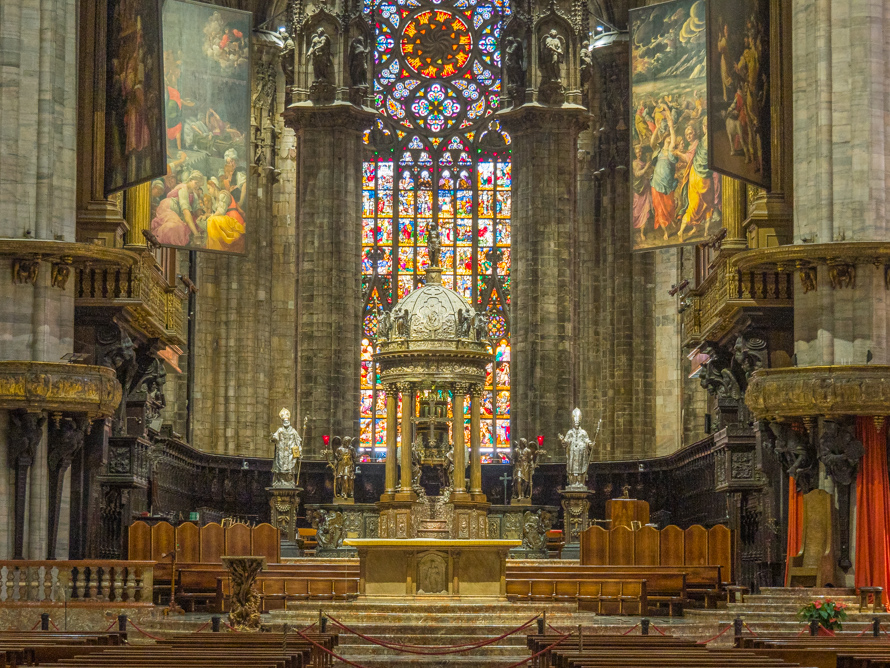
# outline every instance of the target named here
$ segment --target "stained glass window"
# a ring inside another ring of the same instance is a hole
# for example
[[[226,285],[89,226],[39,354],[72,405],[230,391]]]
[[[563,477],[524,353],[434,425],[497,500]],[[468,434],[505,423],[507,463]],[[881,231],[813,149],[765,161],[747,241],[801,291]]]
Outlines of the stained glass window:
[[[491,117],[498,107],[501,88],[500,34],[509,9],[505,0],[366,0],[365,9],[375,27],[373,102],[383,118],[364,134],[369,156],[363,165],[363,247],[362,262],[364,309],[362,360],[361,446],[369,458],[381,459],[385,454],[385,399],[373,361],[377,323],[381,310],[391,310],[400,299],[420,285],[429,262],[426,244],[429,225],[435,219],[440,229],[443,282],[488,316],[492,358],[482,402],[482,449],[484,460],[490,460],[496,452],[508,454],[510,439],[510,259],[511,185],[510,138]]]

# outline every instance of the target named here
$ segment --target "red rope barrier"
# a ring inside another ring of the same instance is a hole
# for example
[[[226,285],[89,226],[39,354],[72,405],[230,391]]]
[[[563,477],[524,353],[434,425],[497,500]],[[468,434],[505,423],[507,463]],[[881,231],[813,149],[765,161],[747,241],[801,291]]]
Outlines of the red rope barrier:
[[[753,636],[757,637],[759,635],[747,624],[748,623],[743,621],[743,624],[746,630],[748,630]]]
[[[697,644],[706,644],[720,637],[733,628],[733,625],[730,624],[716,635],[711,638],[701,641],[697,641]],[[656,630],[660,631],[656,626]],[[662,635],[666,635],[663,632]]]
[[[650,627],[657,631],[659,633],[663,636],[667,636],[667,634],[656,626],[657,625],[651,624],[650,623]]]
[[[820,625],[817,630],[817,635],[825,635],[830,636],[832,637],[836,635],[832,630],[826,629]]]
[[[636,629],[640,627],[639,623],[637,624],[621,634],[623,636],[625,636],[629,634]]]
[[[525,659],[509,666],[506,668],[518,668],[535,659],[545,653],[551,651],[555,647],[565,641],[572,634],[565,634],[557,641],[547,647]]]
[[[239,633],[239,631],[234,627],[228,623],[224,621],[223,620],[223,624],[227,627],[233,632],[235,633]]]
[[[534,617],[521,626],[497,637],[488,639],[478,643],[472,643],[457,645],[445,645],[441,646],[392,643],[370,637],[348,627],[335,618],[327,616],[333,623],[345,631],[353,634],[373,644],[397,651],[406,653],[431,656],[457,654],[487,646],[504,639],[526,628],[536,621],[538,617]]]
[[[133,626],[137,631],[146,637],[158,641],[162,641],[165,639],[155,636],[151,635],[143,630],[131,620],[128,620],[129,624]]]
[[[117,620],[113,620],[110,624],[103,632],[108,632],[117,622]]]
[[[796,637],[800,637],[801,636],[806,632],[808,631],[809,627],[808,625],[804,625],[804,628],[798,633]]]
[[[36,624],[29,630],[32,631],[36,630],[38,626],[40,626],[42,620],[38,620]]]
[[[207,623],[206,621],[203,625],[193,632],[194,633],[198,633],[202,631],[211,623],[209,620]]]
[[[59,628],[51,618],[49,618],[49,622],[56,631],[60,631],[60,629]]]
[[[553,631],[559,635],[570,635],[565,632],[557,629],[554,627],[548,622],[548,627]]]

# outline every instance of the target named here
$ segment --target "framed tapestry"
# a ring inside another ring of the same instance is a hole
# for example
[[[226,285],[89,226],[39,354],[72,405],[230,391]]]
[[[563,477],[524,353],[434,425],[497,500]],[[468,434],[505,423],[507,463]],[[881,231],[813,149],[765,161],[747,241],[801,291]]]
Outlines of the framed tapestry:
[[[166,0],[163,11],[163,67],[165,86],[164,104],[166,157],[166,173],[151,183],[151,230],[161,245],[192,250],[244,254],[250,225],[248,192],[250,109],[250,51],[251,13],[183,0]]]
[[[708,119],[706,63],[706,0],[676,0],[630,11],[631,87],[631,177],[633,197],[631,221],[633,250],[643,251],[703,242],[716,234],[722,226],[721,177],[710,169],[708,157]]]
[[[723,174],[771,190],[771,120],[769,24],[769,0],[708,0],[707,24],[708,42],[708,103],[713,119],[709,129],[710,168]]]
[[[159,0],[108,0],[107,15],[105,119],[105,164],[104,189],[106,196],[163,175],[166,168],[163,137],[164,133],[161,16]]]

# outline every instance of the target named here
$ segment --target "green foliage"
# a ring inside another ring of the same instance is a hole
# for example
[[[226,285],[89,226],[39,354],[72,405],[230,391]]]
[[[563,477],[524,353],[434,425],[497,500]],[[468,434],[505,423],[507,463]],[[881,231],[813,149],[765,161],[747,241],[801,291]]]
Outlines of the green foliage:
[[[803,606],[798,612],[798,618],[806,622],[817,621],[819,625],[828,630],[840,630],[842,627],[842,622],[846,620],[847,614],[845,610],[846,606],[844,603],[836,602],[829,598],[815,600]]]

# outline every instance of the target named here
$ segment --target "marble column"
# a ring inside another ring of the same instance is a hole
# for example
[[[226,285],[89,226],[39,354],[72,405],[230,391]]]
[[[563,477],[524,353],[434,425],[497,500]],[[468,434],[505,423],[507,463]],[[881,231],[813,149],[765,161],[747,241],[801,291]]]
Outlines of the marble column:
[[[386,426],[386,449],[385,472],[385,496],[390,497],[395,494],[397,483],[397,431],[398,425],[397,412],[398,388],[394,385],[386,385],[386,407],[387,411]]]
[[[3,0],[0,12],[0,146],[0,239],[73,242],[75,238],[78,55],[77,48],[79,3],[74,0]],[[13,280],[13,255],[0,255],[0,360],[28,360],[54,363],[73,350],[74,308],[72,280],[66,290],[51,284],[52,265],[38,260],[31,271]],[[0,408],[10,428],[0,433],[7,454],[8,484],[1,487],[0,508],[14,507],[15,526],[0,547],[0,557],[47,557],[47,504],[46,429],[30,430],[25,443],[14,422],[22,417]]]
[[[498,117],[513,139],[513,186],[512,345],[511,433],[519,436],[543,434],[548,442],[557,443],[557,434],[571,424],[571,412],[576,405],[577,391],[576,349],[579,342],[574,326],[577,261],[577,238],[576,159],[578,134],[588,123],[587,111],[581,106],[568,104],[557,107],[526,105],[499,113]]]
[[[362,132],[371,124],[372,114],[345,103],[318,106],[303,101],[284,110],[285,123],[296,131],[298,143],[297,252],[298,293],[297,302],[297,425],[308,417],[307,441],[304,446],[306,458],[321,457],[321,434],[358,434],[360,395],[360,348],[362,319],[361,278],[361,200]]]
[[[470,492],[473,501],[487,501],[486,497],[482,491],[481,484],[481,448],[480,405],[483,388],[479,385],[471,385],[470,390],[471,403],[470,408],[471,459],[470,470]]]
[[[400,487],[399,496],[400,500],[413,500],[416,496],[412,486],[412,457],[413,429],[412,418],[414,414],[414,406],[415,386],[410,383],[399,383],[402,397],[402,409],[401,430]]]
[[[890,64],[890,26],[885,5],[867,0],[793,0],[793,46],[794,244],[809,247],[813,244],[831,244],[817,265],[816,289],[794,289],[795,352],[798,366],[890,364],[890,311],[885,266],[876,266],[867,252],[859,252],[851,242],[886,242],[890,235],[887,212],[890,196],[885,185],[890,179],[890,136],[886,120],[890,112],[890,98],[886,93],[886,72]],[[853,273],[853,281],[836,281],[837,271],[841,267]]]
[[[458,383],[453,386],[452,423],[453,457],[454,465],[452,498],[466,496],[466,452],[464,422],[464,414],[467,386],[463,384]]]

